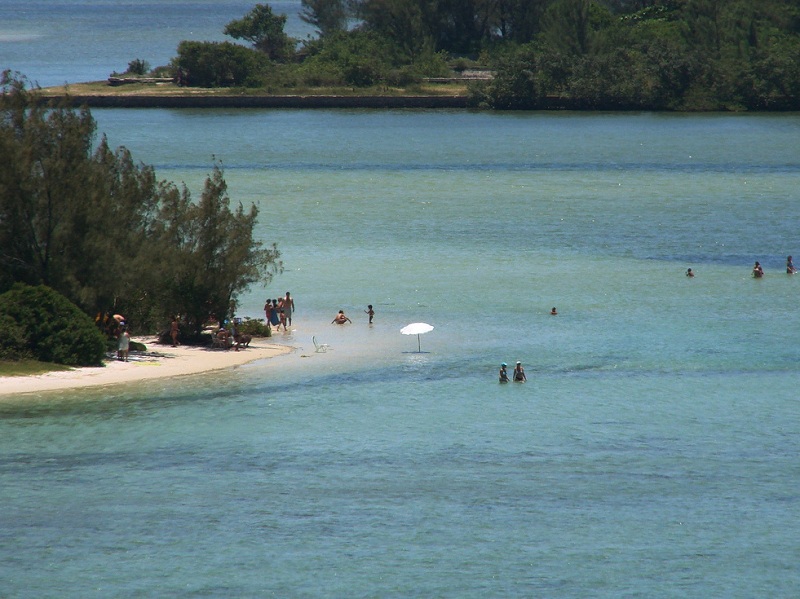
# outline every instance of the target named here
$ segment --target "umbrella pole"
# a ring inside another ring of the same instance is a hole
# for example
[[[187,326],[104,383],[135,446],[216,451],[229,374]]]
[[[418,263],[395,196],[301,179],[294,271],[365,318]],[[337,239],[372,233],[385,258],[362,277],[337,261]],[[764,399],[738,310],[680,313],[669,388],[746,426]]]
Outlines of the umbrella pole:
[[[420,336],[418,333],[418,353],[421,353]]]

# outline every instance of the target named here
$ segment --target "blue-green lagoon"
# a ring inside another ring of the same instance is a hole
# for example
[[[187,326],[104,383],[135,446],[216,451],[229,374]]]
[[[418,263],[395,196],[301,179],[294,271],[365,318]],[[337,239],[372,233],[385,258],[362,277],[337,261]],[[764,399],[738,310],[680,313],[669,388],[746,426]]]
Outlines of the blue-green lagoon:
[[[100,130],[170,181],[185,182],[196,196],[216,157],[222,163],[232,200],[260,206],[259,238],[282,249],[285,271],[267,288],[255,288],[241,298],[239,315],[259,317],[265,299],[291,291],[297,304],[293,330],[274,339],[297,349],[285,356],[206,376],[2,400],[0,407],[0,597],[793,597],[798,593],[800,447],[798,277],[784,274],[786,255],[799,252],[796,211],[800,202],[800,120],[797,115],[518,114],[435,111],[94,110]],[[498,385],[499,364],[524,364],[529,383]],[[401,327],[419,320],[436,327],[419,339],[399,334]],[[329,324],[340,308],[355,321],[343,327]],[[755,259],[768,271],[762,280],[749,276]],[[312,336],[332,347],[326,354],[313,353]],[[375,305],[375,324],[367,325],[366,304]]]

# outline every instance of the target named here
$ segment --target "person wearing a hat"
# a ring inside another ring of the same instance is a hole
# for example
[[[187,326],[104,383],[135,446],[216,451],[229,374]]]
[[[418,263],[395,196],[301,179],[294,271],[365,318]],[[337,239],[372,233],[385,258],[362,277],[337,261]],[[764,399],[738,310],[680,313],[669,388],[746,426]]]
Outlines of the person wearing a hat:
[[[507,365],[504,361],[501,365],[499,373],[499,382],[501,383],[505,383],[509,382],[509,380],[507,370]]]
[[[514,382],[526,382],[526,376],[523,368],[520,361],[516,361],[516,366],[514,372]]]

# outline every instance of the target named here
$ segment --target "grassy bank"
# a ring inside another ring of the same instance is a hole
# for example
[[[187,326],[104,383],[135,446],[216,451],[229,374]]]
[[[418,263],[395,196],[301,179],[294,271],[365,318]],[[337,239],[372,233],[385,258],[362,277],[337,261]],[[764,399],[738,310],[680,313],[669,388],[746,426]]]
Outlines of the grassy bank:
[[[172,83],[136,83],[114,86],[101,81],[46,88],[41,91],[45,97],[68,97],[74,107],[86,105],[91,108],[466,108],[468,104],[466,84],[461,82],[420,84],[407,88],[380,86],[368,88],[295,88],[278,90],[243,88],[197,88],[179,87]]]
[[[258,97],[314,96],[325,97],[335,96],[352,97],[418,97],[422,96],[441,97],[467,96],[467,82],[429,83],[422,83],[403,88],[384,86],[375,86],[363,88],[341,87],[314,88],[310,87],[293,88],[195,88],[178,86],[173,83],[135,83],[113,86],[106,81],[96,81],[43,88],[42,93],[46,96],[62,96],[68,94],[74,96],[107,96],[118,97],[133,96],[194,97],[199,95],[209,97],[247,96]]]
[[[42,374],[55,371],[66,371],[71,370],[71,367],[62,365],[42,362],[34,360],[25,360],[21,361],[0,361],[0,377],[31,376]]]

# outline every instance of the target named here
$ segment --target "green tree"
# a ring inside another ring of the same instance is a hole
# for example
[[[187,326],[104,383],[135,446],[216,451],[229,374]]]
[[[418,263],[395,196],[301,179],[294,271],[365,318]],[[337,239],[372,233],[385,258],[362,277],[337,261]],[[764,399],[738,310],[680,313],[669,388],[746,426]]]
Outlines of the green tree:
[[[540,30],[540,25],[548,0],[498,0],[491,5],[493,9],[490,15],[490,27],[501,40],[510,41],[520,44],[531,42]]]
[[[148,62],[144,60],[138,58],[129,62],[128,65],[127,72],[133,74],[141,76],[147,74],[150,70],[150,66]]]
[[[117,308],[128,282],[134,275],[131,267],[140,248],[146,244],[145,232],[159,201],[159,191],[152,168],[136,165],[127,149],[111,152],[104,137],[93,153],[96,124],[88,110],[74,110],[63,105],[48,105],[26,90],[23,80],[11,78],[7,72],[0,107],[0,223],[0,288],[6,289],[15,281],[51,286],[87,312]]]
[[[538,51],[534,44],[526,44],[510,51],[499,57],[493,65],[495,76],[490,82],[482,86],[478,101],[494,109],[510,110],[538,109],[543,94],[539,81],[540,76],[539,71]]]
[[[268,284],[274,274],[281,272],[280,252],[274,244],[268,248],[252,240],[258,212],[254,204],[246,212],[240,202],[233,211],[222,169],[216,165],[207,179],[199,202],[193,204],[187,190],[180,192],[173,186],[164,197],[158,223],[153,232],[157,242],[154,247],[172,247],[176,250],[166,259],[160,259],[159,276],[162,287],[163,302],[170,306],[171,313],[186,315],[189,325],[198,334],[211,313],[220,319],[233,314],[239,293],[254,283]]]
[[[543,16],[541,36],[546,45],[561,52],[573,55],[584,55],[603,49],[603,43],[618,22],[604,5],[594,0],[556,0],[548,8]],[[619,41],[614,41],[610,44],[605,44],[615,49],[619,45]]]
[[[750,107],[755,109],[780,110],[796,110],[800,109],[800,46],[800,40],[786,36],[780,36],[771,43],[769,49],[764,49],[757,52],[751,65],[752,87],[752,101]]]
[[[257,213],[254,207],[247,213],[242,206],[231,212],[222,172],[216,167],[199,202],[194,203],[185,187],[180,189],[170,182],[158,182],[151,166],[137,165],[124,147],[112,152],[104,138],[93,152],[92,141],[96,126],[88,110],[75,110],[62,105],[50,105],[26,89],[24,80],[6,73],[0,103],[0,292],[17,282],[49,285],[89,314],[111,310],[124,314],[140,330],[153,330],[177,313],[189,313],[200,319],[198,304],[205,304],[222,317],[241,291],[255,281],[267,282],[280,268],[278,248],[264,249],[253,237]]]
[[[0,126],[0,245],[5,286],[17,280],[35,284],[42,283],[63,289],[70,284],[68,273],[73,272],[74,256],[70,244],[78,239],[74,232],[84,233],[83,227],[93,215],[83,201],[86,182],[92,179],[92,164],[85,158],[90,154],[96,126],[88,110],[75,111],[38,102],[27,92],[24,80],[16,79],[7,71],[3,77],[3,117]]]
[[[360,0],[357,5],[357,14],[364,21],[363,29],[369,31],[386,40],[393,48],[398,57],[407,62],[412,62],[419,56],[435,48],[435,36],[431,26],[434,15],[427,4],[416,0]]]
[[[177,57],[173,59],[173,67],[182,73],[182,79],[188,86],[205,87],[257,87],[263,85],[272,69],[268,58],[258,51],[228,42],[211,42],[183,41],[179,43]]]
[[[317,53],[307,59],[301,67],[301,73],[309,80],[326,81],[331,85],[368,86],[383,82],[388,76],[392,66],[391,58],[392,52],[386,41],[373,33],[366,31],[356,30],[332,35],[322,40]]]
[[[254,8],[241,19],[229,22],[224,28],[223,33],[237,39],[242,39],[251,43],[256,49],[265,54],[272,60],[279,62],[285,61],[293,55],[295,43],[284,31],[287,15],[275,15],[269,5],[263,4],[257,4]]]
[[[301,0],[302,9],[300,15],[301,20],[315,28],[320,37],[326,37],[346,30],[349,16],[348,4],[347,0]]]

